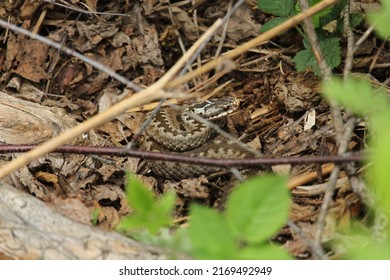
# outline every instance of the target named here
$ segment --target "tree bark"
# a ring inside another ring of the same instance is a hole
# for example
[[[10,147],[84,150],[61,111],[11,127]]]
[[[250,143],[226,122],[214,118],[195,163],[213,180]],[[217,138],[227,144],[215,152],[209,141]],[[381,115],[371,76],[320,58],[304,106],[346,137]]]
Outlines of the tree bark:
[[[167,255],[159,249],[154,247],[139,243],[114,232],[106,232],[96,228],[76,222],[58,213],[49,207],[44,203],[31,195],[18,190],[6,184],[0,184],[0,252],[7,256],[17,259],[166,259]]]

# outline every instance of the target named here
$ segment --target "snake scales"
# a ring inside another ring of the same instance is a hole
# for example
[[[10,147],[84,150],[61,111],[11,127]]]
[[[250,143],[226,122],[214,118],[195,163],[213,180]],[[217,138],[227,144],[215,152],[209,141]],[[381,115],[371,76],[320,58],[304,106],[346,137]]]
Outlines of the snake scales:
[[[230,141],[224,139],[220,140],[215,137],[214,130],[206,125],[193,119],[186,113],[190,112],[209,120],[216,121],[221,124],[227,115],[238,109],[239,102],[236,98],[230,97],[226,97],[221,99],[212,99],[189,106],[182,112],[178,112],[172,108],[168,107],[161,108],[153,118],[150,124],[146,130],[146,133],[151,140],[148,149],[152,151],[168,151],[191,155],[192,156],[227,159],[230,158],[241,158],[254,156],[249,152],[239,147]],[[218,167],[162,161],[147,161],[148,165],[155,174],[168,179],[178,180],[206,175],[223,170]]]

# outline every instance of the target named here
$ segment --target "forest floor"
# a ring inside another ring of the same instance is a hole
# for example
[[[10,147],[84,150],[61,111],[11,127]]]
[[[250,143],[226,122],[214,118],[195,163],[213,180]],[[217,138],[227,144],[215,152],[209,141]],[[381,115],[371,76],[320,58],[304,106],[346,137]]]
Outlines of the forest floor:
[[[172,1],[170,5],[162,1],[111,1],[75,0],[56,5],[47,1],[3,1],[0,5],[0,18],[41,35],[79,52],[111,69],[144,89],[158,81],[208,28],[218,19],[226,15],[231,6],[229,0],[209,1]],[[320,78],[310,71],[297,72],[293,57],[304,48],[301,35],[295,28],[290,30],[222,65],[217,70],[203,74],[172,90],[187,96],[178,104],[187,104],[205,97],[234,96],[240,100],[239,111],[228,118],[227,131],[267,157],[280,158],[315,156],[336,156],[338,147],[329,106],[321,97]],[[138,173],[140,180],[158,195],[173,189],[177,194],[175,217],[185,222],[190,204],[194,202],[220,209],[238,179],[230,173],[173,181],[156,176],[147,169],[139,158],[64,154],[59,156],[48,156],[31,164],[8,178],[8,182],[31,193],[51,205],[66,216],[88,224],[98,208],[96,226],[108,230],[114,229],[120,219],[131,212],[124,193],[126,172]],[[0,48],[0,90],[16,98],[58,110],[76,124],[86,120],[133,94],[131,90],[124,93],[125,85],[82,61],[27,36],[2,29]],[[312,164],[302,162],[297,164],[282,164],[255,168],[247,174],[268,171],[288,175],[293,202],[289,218],[301,231],[297,232],[286,225],[273,240],[284,246],[293,257],[304,259],[313,258],[309,241],[314,237],[327,180],[334,167],[331,162]],[[226,27],[219,30],[192,64],[193,70],[261,34],[261,27],[273,17],[260,11],[255,1],[248,0],[230,17]],[[139,131],[148,112],[154,107],[152,103],[131,110],[89,132],[83,139],[75,140],[76,145],[108,147],[121,147],[129,145]],[[341,171],[322,234],[324,241],[330,239],[334,231],[347,226],[353,218],[364,218],[364,204],[357,193],[352,190],[345,172]],[[352,71],[371,75],[381,82],[388,78],[387,68],[380,66],[388,63],[387,46],[371,33],[355,53]],[[361,122],[356,127],[352,136],[348,141],[348,150],[356,152],[363,150],[366,143],[365,123]],[[17,139],[5,144],[40,144],[52,136],[37,139],[31,135],[19,134]],[[346,52],[347,39],[340,35],[341,63],[333,72],[342,73]],[[357,41],[367,28],[364,22],[353,29]],[[32,133],[43,137],[46,127]],[[2,164],[10,160],[10,155],[3,155]],[[371,5],[378,4],[373,1],[361,1]],[[353,169],[357,171],[360,166],[357,162]]]

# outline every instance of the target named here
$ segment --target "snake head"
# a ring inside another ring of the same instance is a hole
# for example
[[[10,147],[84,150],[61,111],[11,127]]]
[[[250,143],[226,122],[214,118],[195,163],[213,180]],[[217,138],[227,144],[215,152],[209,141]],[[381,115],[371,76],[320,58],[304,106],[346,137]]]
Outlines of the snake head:
[[[192,105],[186,108],[185,110],[209,120],[213,120],[222,118],[234,112],[238,109],[240,103],[238,99],[234,97],[226,97],[222,98],[214,98],[198,103]]]

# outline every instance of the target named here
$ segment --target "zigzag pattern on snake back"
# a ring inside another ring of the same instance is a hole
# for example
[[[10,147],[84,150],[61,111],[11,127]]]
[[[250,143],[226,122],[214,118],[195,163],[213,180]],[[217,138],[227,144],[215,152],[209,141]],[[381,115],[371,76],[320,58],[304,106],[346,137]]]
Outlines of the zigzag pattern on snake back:
[[[221,99],[212,99],[189,106],[183,112],[179,112],[169,107],[164,107],[159,110],[146,130],[146,133],[151,140],[148,149],[154,151],[175,152],[200,157],[219,158],[223,159],[253,157],[253,154],[239,147],[230,141],[218,139],[214,139],[215,134],[212,128],[195,120],[185,113],[188,112],[195,114],[209,120],[216,120],[220,125],[227,115],[237,110],[239,102],[236,98],[230,97],[226,97]],[[161,161],[147,161],[148,165],[155,174],[168,179],[179,180],[186,178],[198,177],[202,175],[207,175],[223,170],[217,167]]]

